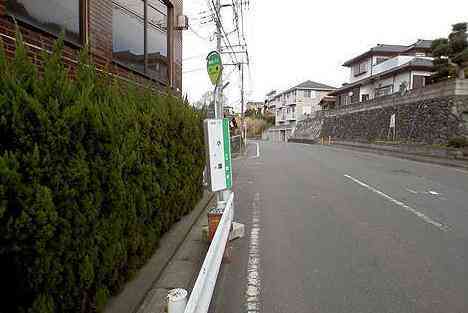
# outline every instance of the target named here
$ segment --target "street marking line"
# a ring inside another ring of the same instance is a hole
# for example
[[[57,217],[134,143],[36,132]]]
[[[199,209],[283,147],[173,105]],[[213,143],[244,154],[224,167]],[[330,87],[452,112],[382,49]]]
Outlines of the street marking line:
[[[252,203],[252,223],[248,251],[247,281],[245,293],[245,297],[246,301],[245,304],[247,312],[260,312],[261,283],[260,270],[260,254],[259,250],[260,240],[260,210],[259,206],[260,198],[260,193],[257,192]]]
[[[408,188],[406,188],[406,190],[414,194],[418,194],[418,192]]]
[[[441,223],[435,221],[429,217],[422,213],[412,208],[404,203],[400,201],[395,199],[381,191],[355,178],[349,175],[344,175],[346,178],[350,179],[356,183],[374,192],[395,204],[412,213],[427,223],[432,225],[443,231],[448,231],[448,228]]]

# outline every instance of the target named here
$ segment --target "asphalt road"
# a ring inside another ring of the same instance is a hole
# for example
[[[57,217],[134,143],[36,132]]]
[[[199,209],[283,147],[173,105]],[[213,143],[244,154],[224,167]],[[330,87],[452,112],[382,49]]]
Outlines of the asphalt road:
[[[259,312],[303,313],[308,312],[335,313],[342,312],[351,313],[432,312],[457,313],[468,312],[468,173],[462,170],[320,145],[282,144],[260,142],[258,158],[255,143],[250,143],[248,157],[234,161],[236,220],[246,224],[246,237],[233,243],[232,263],[223,265],[212,302],[211,312],[222,313]]]

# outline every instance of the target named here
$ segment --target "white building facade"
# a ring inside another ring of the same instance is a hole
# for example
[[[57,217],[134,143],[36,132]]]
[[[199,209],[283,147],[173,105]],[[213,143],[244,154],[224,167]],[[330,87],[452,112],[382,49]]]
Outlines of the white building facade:
[[[314,114],[322,108],[318,105],[324,96],[337,89],[334,87],[311,81],[307,81],[279,93],[273,91],[267,94],[265,104],[269,111],[275,113],[275,126],[269,129],[268,136],[272,141],[286,141],[293,133],[298,122]]]
[[[430,57],[431,41],[427,40],[419,40],[410,46],[398,45],[384,45],[380,44],[372,48],[368,51],[344,63],[343,66],[349,67],[350,71],[349,82],[330,94],[336,97],[336,108],[360,102],[364,102],[379,97],[389,95],[395,93],[424,87],[427,82],[427,78],[432,75],[433,69],[432,58]]]

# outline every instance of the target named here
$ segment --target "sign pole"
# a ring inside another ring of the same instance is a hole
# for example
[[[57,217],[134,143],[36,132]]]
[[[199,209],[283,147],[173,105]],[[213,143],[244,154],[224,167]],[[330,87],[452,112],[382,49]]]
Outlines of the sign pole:
[[[220,98],[222,94],[222,85],[221,87],[223,66],[220,53],[217,51],[213,51],[208,54],[207,59],[207,69],[209,77],[211,81],[214,86],[214,96],[215,118],[216,119],[221,121],[223,125],[223,129],[226,127],[225,124],[223,110],[223,104]],[[218,208],[223,210],[226,199],[228,199],[230,191],[230,187],[226,183],[226,188],[217,192]],[[226,150],[229,151],[229,163],[227,159],[225,161],[225,169],[231,171],[230,156],[230,148],[229,148],[224,150],[226,154]],[[227,123],[227,135],[229,138],[229,123]],[[229,146],[230,147],[230,139],[227,137]],[[226,136],[226,134],[223,130],[223,136]],[[227,139],[224,139],[224,146],[226,146],[225,141]],[[229,177],[229,181],[231,181],[232,177]],[[228,175],[227,171],[224,175]]]

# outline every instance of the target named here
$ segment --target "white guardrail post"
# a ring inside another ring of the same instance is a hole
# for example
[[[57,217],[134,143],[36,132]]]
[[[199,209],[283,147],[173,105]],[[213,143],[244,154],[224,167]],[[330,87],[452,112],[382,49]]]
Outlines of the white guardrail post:
[[[207,313],[209,307],[219,271],[230,232],[233,219],[234,211],[233,205],[234,193],[230,192],[224,211],[212,241],[209,248],[187,304],[184,313]]]

